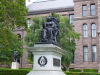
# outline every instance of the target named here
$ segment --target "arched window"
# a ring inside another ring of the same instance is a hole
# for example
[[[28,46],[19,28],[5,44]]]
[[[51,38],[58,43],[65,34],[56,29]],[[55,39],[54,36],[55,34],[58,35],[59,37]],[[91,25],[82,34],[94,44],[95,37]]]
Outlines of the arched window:
[[[87,24],[83,24],[83,37],[87,37],[88,35],[87,28]]]
[[[21,40],[21,35],[20,34],[16,34],[18,35],[18,40],[22,41]]]
[[[92,23],[92,37],[96,37],[96,24],[94,23]]]

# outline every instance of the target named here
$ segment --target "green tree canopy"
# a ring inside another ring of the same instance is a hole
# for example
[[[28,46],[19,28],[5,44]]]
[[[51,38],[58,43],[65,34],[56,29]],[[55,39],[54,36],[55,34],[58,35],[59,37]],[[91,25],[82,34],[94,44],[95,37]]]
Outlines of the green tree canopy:
[[[4,64],[5,64],[5,63],[9,65],[13,60],[14,49],[15,51],[16,49],[19,53],[18,57],[20,57],[22,53],[22,42],[18,40],[18,36],[11,32],[13,31],[9,30],[11,29],[3,28],[4,29],[0,28],[0,62]]]
[[[25,4],[25,0],[0,0],[0,24],[5,27],[9,27],[12,28],[22,26],[26,27],[27,26],[26,23],[26,18],[27,12]]]
[[[60,32],[59,30],[59,43],[61,48],[65,50],[66,50],[65,56],[64,54],[62,60],[62,65],[64,66],[68,66],[67,67],[71,64],[70,63],[72,60],[74,53],[76,44],[75,43],[75,39],[79,39],[80,34],[74,31],[72,25],[70,23],[69,19],[65,16],[61,16],[57,14],[54,14],[54,16],[57,20],[58,18],[60,22],[59,28]],[[25,40],[28,46],[33,46],[34,44],[35,43],[40,41],[40,35],[42,27],[42,24],[44,20],[45,22],[45,18],[41,17],[43,18],[35,17],[31,20],[33,20],[33,23],[30,27],[25,38]]]
[[[21,56],[22,52],[22,42],[18,40],[18,36],[13,33],[13,29],[17,27],[22,27],[26,28],[27,27],[26,20],[27,10],[25,4],[25,0],[0,0],[0,62],[4,62],[8,63],[12,61],[13,54],[14,50],[18,50],[19,52],[19,57]]]

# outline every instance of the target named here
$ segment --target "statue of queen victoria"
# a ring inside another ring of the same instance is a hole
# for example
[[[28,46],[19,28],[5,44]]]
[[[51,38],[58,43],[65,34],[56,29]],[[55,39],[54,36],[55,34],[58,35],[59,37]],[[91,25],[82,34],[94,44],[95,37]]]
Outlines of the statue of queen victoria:
[[[57,45],[58,41],[59,31],[59,21],[55,18],[52,16],[54,15],[47,17],[46,19],[46,23],[43,24],[43,27],[41,33],[41,42],[50,43]]]

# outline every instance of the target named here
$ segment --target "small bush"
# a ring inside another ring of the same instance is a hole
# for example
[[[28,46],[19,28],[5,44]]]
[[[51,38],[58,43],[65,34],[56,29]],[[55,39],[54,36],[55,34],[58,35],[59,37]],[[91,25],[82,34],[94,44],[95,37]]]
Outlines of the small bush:
[[[69,69],[69,72],[82,72],[82,70],[80,69]]]
[[[83,72],[98,72],[98,70],[96,69],[83,69]]]

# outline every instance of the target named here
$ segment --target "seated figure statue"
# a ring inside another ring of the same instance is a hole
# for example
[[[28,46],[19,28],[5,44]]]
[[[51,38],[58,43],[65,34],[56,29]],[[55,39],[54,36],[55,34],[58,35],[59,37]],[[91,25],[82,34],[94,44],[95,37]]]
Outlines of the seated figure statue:
[[[47,16],[46,23],[43,24],[43,28],[41,32],[41,42],[52,43],[53,44],[57,44],[59,31],[58,28],[60,26],[56,25],[58,24],[58,20],[56,20],[53,16],[49,16],[48,18]]]

